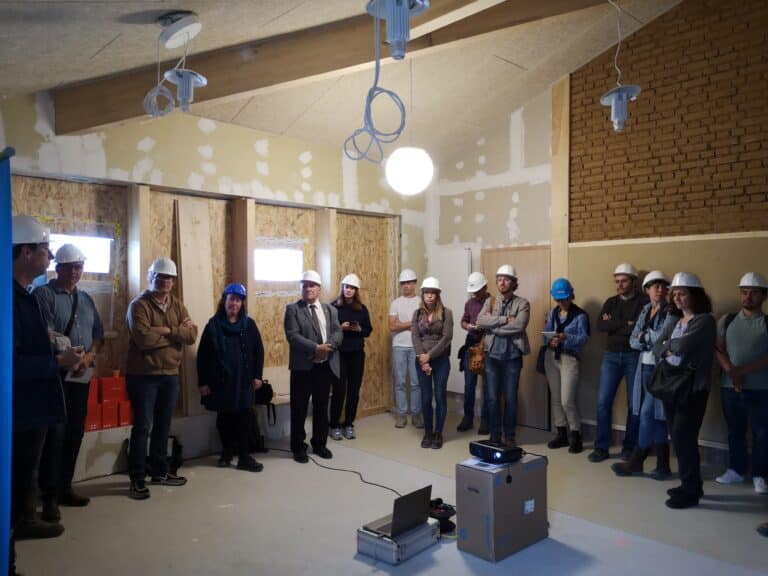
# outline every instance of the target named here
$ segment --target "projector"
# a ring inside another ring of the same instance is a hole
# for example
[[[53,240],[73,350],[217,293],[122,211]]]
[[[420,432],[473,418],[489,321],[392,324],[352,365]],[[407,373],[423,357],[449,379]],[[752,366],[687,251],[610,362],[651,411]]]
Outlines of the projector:
[[[470,454],[488,463],[511,463],[516,462],[522,458],[523,454],[523,450],[518,447],[509,448],[492,443],[488,441],[473,441],[469,443]]]

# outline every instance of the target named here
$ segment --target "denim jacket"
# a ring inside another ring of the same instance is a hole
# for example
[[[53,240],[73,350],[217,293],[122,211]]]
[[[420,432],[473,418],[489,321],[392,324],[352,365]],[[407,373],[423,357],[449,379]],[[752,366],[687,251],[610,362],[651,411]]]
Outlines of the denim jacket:
[[[587,313],[580,308],[571,322],[565,326],[564,331],[566,338],[562,345],[562,351],[578,358],[581,350],[589,338],[589,318]],[[559,306],[555,306],[548,315],[545,326],[545,332],[551,332],[556,331],[556,323],[555,318],[559,310]],[[551,341],[551,336],[543,336],[545,346]]]
[[[642,309],[634,326],[630,339],[630,345],[635,350],[641,351],[641,360],[637,365],[631,401],[632,413],[636,415],[640,413],[642,401],[642,393],[644,389],[643,372],[643,365],[657,364],[652,351],[654,345],[670,322],[674,324],[677,318],[669,314],[669,307],[667,301],[661,301],[660,310],[650,323],[645,326],[653,304],[648,302]],[[654,397],[654,418],[658,420],[665,420],[665,416],[662,401]]]

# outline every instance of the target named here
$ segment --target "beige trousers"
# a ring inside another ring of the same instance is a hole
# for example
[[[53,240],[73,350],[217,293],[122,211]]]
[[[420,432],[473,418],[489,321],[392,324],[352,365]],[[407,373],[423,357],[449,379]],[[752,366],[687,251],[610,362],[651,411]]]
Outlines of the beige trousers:
[[[562,353],[559,360],[556,360],[554,350],[548,349],[545,356],[545,371],[551,393],[553,421],[556,427],[568,427],[573,431],[580,431],[580,418],[577,406],[577,392],[579,377],[579,361],[576,357]]]

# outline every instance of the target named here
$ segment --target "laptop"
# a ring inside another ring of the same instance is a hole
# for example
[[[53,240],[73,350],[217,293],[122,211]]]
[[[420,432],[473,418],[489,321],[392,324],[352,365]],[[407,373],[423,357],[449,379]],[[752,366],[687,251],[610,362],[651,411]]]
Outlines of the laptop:
[[[428,485],[420,489],[395,499],[392,513],[363,526],[364,529],[379,535],[393,538],[427,521],[430,509],[431,490],[432,486]]]

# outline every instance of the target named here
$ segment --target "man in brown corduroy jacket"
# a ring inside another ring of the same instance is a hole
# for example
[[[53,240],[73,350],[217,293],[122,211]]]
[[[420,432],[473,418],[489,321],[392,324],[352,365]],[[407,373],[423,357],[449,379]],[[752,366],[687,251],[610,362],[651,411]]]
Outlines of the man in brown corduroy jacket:
[[[179,371],[183,346],[194,344],[197,337],[197,329],[182,302],[170,293],[177,276],[176,264],[170,258],[158,258],[152,264],[148,272],[149,288],[129,304],[127,318],[130,337],[126,371],[128,392],[133,410],[134,422],[131,434],[129,452],[130,498],[145,499],[151,496],[144,477],[149,473],[152,484],[179,486],[186,484],[186,479],[169,472],[166,455],[168,438],[172,416],[179,394]],[[147,438],[151,429],[149,456],[147,460]]]

